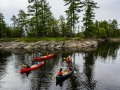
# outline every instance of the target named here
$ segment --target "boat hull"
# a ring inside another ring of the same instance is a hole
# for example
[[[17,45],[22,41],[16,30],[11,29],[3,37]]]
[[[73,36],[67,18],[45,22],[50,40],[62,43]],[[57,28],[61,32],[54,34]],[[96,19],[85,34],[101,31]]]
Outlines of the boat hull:
[[[60,81],[64,80],[68,78],[73,74],[74,70],[73,70],[68,73],[68,74],[60,76],[56,76],[56,80],[59,81]]]
[[[52,57],[56,55],[54,54],[50,54],[48,55],[39,57],[41,58],[35,57],[34,60],[37,61],[44,60],[52,58]]]
[[[43,60],[41,63],[33,67],[27,68],[26,67],[21,69],[20,68],[20,73],[26,73],[36,69],[41,67],[44,66],[45,62]]]

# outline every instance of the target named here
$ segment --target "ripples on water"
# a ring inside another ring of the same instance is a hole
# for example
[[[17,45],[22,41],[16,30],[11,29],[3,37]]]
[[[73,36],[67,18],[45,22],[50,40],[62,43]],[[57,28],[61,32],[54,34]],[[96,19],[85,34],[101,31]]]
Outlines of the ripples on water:
[[[0,62],[0,90],[120,90],[120,81],[119,77],[120,73],[120,67],[119,69],[120,63],[120,51],[119,44],[112,44],[114,43],[106,44],[104,44],[106,43],[99,45],[96,51],[86,52],[69,53],[61,52],[57,52],[55,57],[53,59],[49,60],[47,60],[45,66],[36,70],[32,71],[29,73],[20,74],[19,70],[21,69],[21,64],[26,62],[27,63],[30,65],[34,63],[33,58],[36,54],[37,53],[25,53],[21,52],[20,54],[16,54],[7,52],[0,52],[0,57],[1,55]],[[57,84],[55,79],[52,79],[52,76],[58,71],[60,67],[62,67],[66,68],[67,65],[63,58],[71,54],[74,61],[73,63],[75,66],[75,71],[73,75],[69,78],[63,82],[58,83]]]

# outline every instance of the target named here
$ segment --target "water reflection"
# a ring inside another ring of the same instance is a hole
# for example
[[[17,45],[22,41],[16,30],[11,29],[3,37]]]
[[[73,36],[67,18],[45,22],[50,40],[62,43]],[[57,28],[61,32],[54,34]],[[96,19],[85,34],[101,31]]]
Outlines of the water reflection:
[[[28,77],[31,72],[30,70],[30,72],[26,72],[25,75]]]
[[[100,43],[98,46],[97,50],[95,52],[96,59],[99,55],[99,57],[104,58],[106,58],[104,60],[108,57],[112,57],[114,60],[117,56],[117,52],[119,49],[119,43],[114,43],[108,42],[110,43],[105,42],[104,43]]]
[[[85,58],[84,56],[85,62],[83,67],[83,71],[85,72],[83,72],[86,78],[85,82],[87,82],[86,85],[88,87],[93,90],[94,90],[95,86],[94,80],[95,82],[94,77],[94,73],[95,63],[94,52],[89,52],[91,53],[85,53]]]
[[[31,65],[36,62],[32,59],[38,54],[36,53],[26,53],[22,52],[18,54],[6,52],[0,52],[0,57],[1,55],[0,62],[0,86],[1,90],[19,90],[23,89],[28,90],[73,90],[102,90],[105,88],[108,90],[119,90],[120,84],[119,76],[120,72],[119,68],[120,62],[120,57],[118,53],[120,53],[119,43],[100,43],[95,51],[87,52],[78,52],[74,53],[70,52],[64,52],[58,51],[60,52],[55,52],[56,56],[54,58],[45,61],[45,66],[38,69],[30,72],[31,73],[20,74],[20,70],[22,67],[21,65],[24,63]],[[56,79],[52,79],[51,77],[58,71],[60,67],[63,67],[64,68],[68,66],[63,58],[68,57],[66,56],[71,55],[73,60],[73,64],[75,68],[75,73],[69,78],[61,82],[56,82]],[[114,63],[106,63],[107,60],[112,61],[114,61]],[[44,52],[43,55],[45,54]]]
[[[0,54],[0,80],[6,71],[6,66],[7,58],[12,55],[11,54],[10,52],[3,52],[1,49]]]

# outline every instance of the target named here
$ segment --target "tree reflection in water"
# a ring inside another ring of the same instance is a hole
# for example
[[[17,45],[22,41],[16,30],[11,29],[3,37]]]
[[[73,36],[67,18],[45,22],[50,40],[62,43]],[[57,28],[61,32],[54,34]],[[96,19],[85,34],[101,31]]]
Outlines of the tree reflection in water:
[[[29,53],[25,54],[21,52],[21,54],[13,54],[5,52],[0,52],[0,57],[1,55],[0,62],[0,70],[1,68],[0,75],[0,81],[1,79],[0,85],[5,86],[1,88],[3,89],[8,88],[12,90],[21,88],[26,90],[28,89],[33,90],[61,90],[61,86],[63,90],[96,90],[94,89],[100,90],[104,90],[100,88],[106,88],[109,90],[110,88],[106,86],[101,86],[105,83],[104,81],[104,76],[99,76],[102,81],[103,79],[102,85],[100,81],[95,82],[97,81],[95,80],[100,79],[95,77],[97,76],[95,75],[99,75],[98,71],[97,71],[97,74],[95,70],[97,70],[102,71],[102,72],[99,73],[101,74],[104,72],[103,71],[98,69],[101,69],[101,65],[103,65],[103,64],[106,66],[108,64],[104,64],[108,59],[109,61],[108,57],[113,58],[110,60],[114,61],[116,60],[117,52],[119,48],[119,44],[117,43],[105,43],[105,42],[99,44],[97,49],[95,51],[85,52],[79,52],[75,53],[69,52],[70,53],[62,52],[58,52],[56,53],[56,57],[51,60],[46,60],[46,62],[45,66],[36,70],[32,71],[30,72],[32,73],[26,73],[23,75],[19,75],[19,71],[21,67],[20,65],[25,62],[31,65],[32,64],[34,63],[33,58],[35,53]],[[75,68],[75,73],[71,77],[66,80],[62,82],[57,83],[55,80],[56,79],[51,79],[51,76],[55,74],[59,69],[62,65],[64,67],[66,64],[65,60],[62,59],[67,56],[71,54],[74,61],[73,63]],[[112,73],[112,75],[118,75],[118,68],[119,66],[116,67],[115,64],[113,65],[117,73],[117,74]],[[112,86],[113,85],[113,88],[117,88],[115,87],[117,85],[119,85],[119,80],[116,85],[116,81],[114,87],[114,85],[109,83],[109,81],[107,78],[108,82],[106,82]],[[100,61],[100,66],[97,67],[97,66],[99,62],[96,60],[100,60],[104,62],[101,63]],[[9,84],[8,81],[11,83],[13,84]],[[30,78],[25,78],[26,76]],[[106,71],[109,70],[109,69],[106,69]],[[1,83],[1,82],[5,82],[6,83]],[[76,58],[77,56],[78,54],[78,58]],[[106,74],[107,72],[103,73]],[[8,77],[13,76],[10,78]],[[108,75],[107,73],[106,77]],[[5,75],[6,79],[4,77]],[[114,77],[111,78],[114,79]],[[114,89],[113,89],[111,90],[116,90]],[[117,82],[117,79],[115,79],[116,80]],[[13,83],[16,82],[18,83]],[[108,67],[109,68],[109,64]]]

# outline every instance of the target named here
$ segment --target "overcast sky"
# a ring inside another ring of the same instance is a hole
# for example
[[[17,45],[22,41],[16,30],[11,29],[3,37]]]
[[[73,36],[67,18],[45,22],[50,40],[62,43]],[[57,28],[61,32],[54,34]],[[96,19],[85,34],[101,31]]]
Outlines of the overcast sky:
[[[116,19],[119,23],[120,25],[120,10],[119,12],[120,6],[120,0],[93,0],[98,3],[97,6],[101,7],[95,10],[96,15],[95,13],[95,15],[96,17],[94,18],[100,21],[103,20],[107,20],[107,22],[110,18],[111,20]],[[5,20],[7,24],[11,23],[10,19],[12,16],[13,15],[17,15],[19,10],[21,9],[25,11],[25,12],[27,11],[28,1],[29,0],[1,0],[0,5],[0,13],[4,13],[3,14],[5,18]],[[51,7],[52,6],[52,8],[51,8],[52,12],[56,18],[59,18],[60,14],[61,15],[65,16],[66,15],[64,11],[65,11],[66,7],[64,5],[64,1],[62,0],[46,0],[49,1]]]

